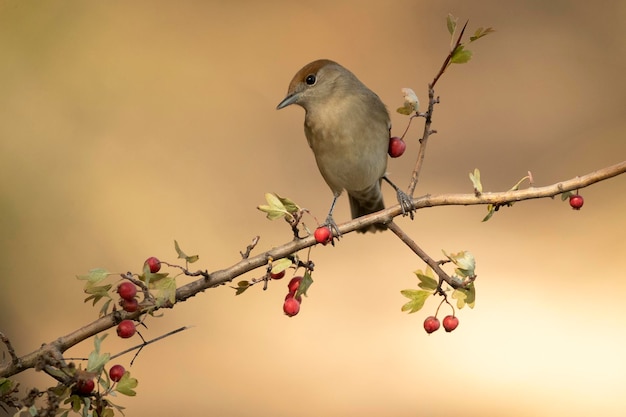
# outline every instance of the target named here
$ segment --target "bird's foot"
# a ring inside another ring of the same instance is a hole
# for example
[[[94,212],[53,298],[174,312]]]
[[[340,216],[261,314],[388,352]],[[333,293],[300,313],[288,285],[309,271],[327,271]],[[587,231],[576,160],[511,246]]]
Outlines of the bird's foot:
[[[331,232],[332,236],[331,237],[331,242],[334,247],[334,238],[335,238],[339,239],[341,236],[341,232],[340,232],[338,227],[333,218],[330,214],[326,219],[325,224],[324,222],[323,226],[328,227]]]
[[[401,207],[403,216],[409,215],[412,221],[414,219],[414,215],[415,207],[413,206],[412,199],[409,195],[405,193],[396,187],[397,199]]]

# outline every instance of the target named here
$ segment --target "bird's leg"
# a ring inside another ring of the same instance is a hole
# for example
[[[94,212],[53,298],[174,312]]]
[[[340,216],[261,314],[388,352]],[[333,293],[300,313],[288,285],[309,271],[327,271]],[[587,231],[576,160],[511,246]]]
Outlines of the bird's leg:
[[[335,237],[339,238],[341,235],[337,225],[334,220],[332,216],[333,211],[337,200],[339,196],[340,195],[336,194],[333,199],[328,215],[324,224],[324,226],[330,227],[329,228],[333,237]]]
[[[401,207],[403,216],[409,215],[412,221],[414,218],[414,211],[415,209],[412,203],[412,198],[401,190],[385,175],[381,178],[393,187],[396,192],[398,201]]]

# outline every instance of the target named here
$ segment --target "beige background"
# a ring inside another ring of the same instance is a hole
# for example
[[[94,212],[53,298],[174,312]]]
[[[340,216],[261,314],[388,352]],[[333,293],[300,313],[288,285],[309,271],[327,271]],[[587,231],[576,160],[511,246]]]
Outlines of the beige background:
[[[467,172],[480,167],[486,190],[506,190],[530,170],[538,185],[546,185],[625,160],[626,6],[624,2],[549,1],[241,2],[33,2],[13,0],[0,2],[0,325],[21,355],[96,318],[97,310],[83,304],[82,285],[73,277],[95,267],[137,272],[148,255],[175,262],[173,238],[188,252],[201,254],[199,267],[214,271],[233,264],[254,235],[261,234],[260,251],[284,242],[290,238],[286,225],[267,221],[255,208],[268,190],[289,196],[323,219],[332,197],[318,173],[302,132],[303,111],[296,107],[275,111],[293,74],[308,61],[323,57],[337,60],[355,72],[393,110],[401,104],[400,87],[412,87],[425,102],[426,86],[438,69],[450,44],[444,22],[448,11],[470,20],[470,28],[493,26],[498,31],[472,47],[476,55],[469,65],[453,67],[440,83],[433,137],[417,193],[472,192]],[[296,318],[281,315],[286,281],[236,297],[228,287],[205,292],[150,322],[142,332],[148,339],[187,324],[195,327],[144,350],[131,369],[140,382],[136,399],[119,398],[128,416],[212,415],[217,416],[556,416],[621,416],[626,406],[624,271],[626,216],[625,177],[619,177],[581,191],[587,203],[579,213],[556,199],[520,203],[482,224],[485,207],[453,207],[424,210],[399,222],[430,254],[468,249],[478,258],[477,308],[459,312],[460,326],[454,333],[425,335],[421,321],[437,307],[434,299],[417,315],[402,314],[400,290],[417,285],[413,272],[424,265],[390,233],[346,237],[335,247],[314,248],[315,283]],[[406,156],[390,162],[388,171],[399,184],[407,184],[422,124],[412,127]],[[134,343],[110,336],[104,348],[116,353]],[[25,387],[48,380],[31,372],[21,377]],[[337,221],[348,219],[348,203],[343,197],[336,212]],[[394,134],[402,133],[407,118],[393,113]],[[68,352],[68,356],[84,356],[91,348],[91,341]]]

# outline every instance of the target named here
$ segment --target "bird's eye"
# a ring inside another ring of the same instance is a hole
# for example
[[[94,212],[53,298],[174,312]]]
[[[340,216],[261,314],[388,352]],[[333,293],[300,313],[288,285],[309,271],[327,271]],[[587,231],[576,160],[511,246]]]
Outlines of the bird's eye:
[[[310,86],[315,84],[316,82],[316,76],[313,74],[309,74],[305,79],[306,84]]]

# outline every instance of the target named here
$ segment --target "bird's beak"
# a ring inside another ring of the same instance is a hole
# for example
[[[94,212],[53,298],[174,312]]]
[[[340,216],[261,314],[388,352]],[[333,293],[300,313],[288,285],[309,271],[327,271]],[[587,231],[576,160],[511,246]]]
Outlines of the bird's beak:
[[[286,96],[278,105],[276,109],[281,109],[285,107],[295,103],[298,99],[299,97],[299,93],[291,93]]]

